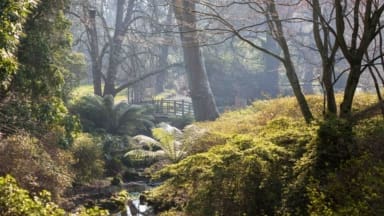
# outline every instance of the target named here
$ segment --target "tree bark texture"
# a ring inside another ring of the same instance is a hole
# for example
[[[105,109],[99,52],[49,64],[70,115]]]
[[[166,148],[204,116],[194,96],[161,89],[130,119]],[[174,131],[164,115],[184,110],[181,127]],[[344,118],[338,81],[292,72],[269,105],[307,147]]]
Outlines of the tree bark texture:
[[[325,19],[322,14],[321,4],[320,6],[319,0],[312,0],[313,7],[312,12],[313,18],[313,31],[315,42],[321,58],[322,64],[322,79],[321,81],[325,91],[326,105],[326,114],[337,115],[337,106],[335,96],[333,80],[333,76],[335,60],[335,55],[339,47],[336,42],[332,45],[330,45],[330,31],[327,23],[325,23]]]
[[[88,28],[87,29],[90,41],[90,53],[92,65],[91,67],[93,79],[93,82],[94,94],[100,96],[102,95],[102,78],[101,63],[99,57],[99,52],[98,37],[96,25],[96,11],[94,10],[90,10],[89,13],[89,20],[90,20],[89,24],[90,24]]]
[[[116,9],[116,16],[114,34],[110,42],[108,67],[105,81],[104,94],[102,95],[109,95],[116,96],[116,79],[121,62],[121,55],[124,38],[127,32],[129,27],[136,18],[133,18],[134,8],[137,0],[117,0]]]
[[[291,55],[289,49],[288,44],[285,38],[281,21],[279,17],[278,12],[276,9],[275,1],[271,0],[268,4],[268,13],[266,14],[267,18],[270,22],[269,23],[270,28],[274,35],[282,50],[284,58],[283,62],[286,70],[286,74],[299,105],[301,111],[306,122],[309,123],[313,120],[313,116],[306,99],[302,91],[298,77],[293,63],[291,59]]]
[[[115,83],[118,70],[119,66],[119,62],[121,49],[122,44],[125,33],[123,29],[124,9],[124,7],[126,0],[118,0],[117,3],[116,12],[115,29],[113,37],[110,46],[109,59],[109,63],[106,76],[104,92],[104,96],[106,95],[110,95],[115,96]],[[128,10],[127,13],[129,12]]]
[[[340,117],[346,119],[350,119],[352,115],[352,106],[354,97],[359,81],[361,73],[360,74],[361,67],[361,63],[357,62],[356,63],[356,64],[351,66],[350,72],[344,92],[343,100],[340,106]]]
[[[208,79],[199,45],[198,37],[196,29],[195,4],[194,0],[173,0],[174,12],[179,26],[180,34],[184,55],[184,59],[187,76],[195,117],[197,121],[215,120],[219,115],[214,97]]]
[[[371,0],[364,1],[356,0],[353,7],[353,13],[347,15],[343,7],[343,2],[340,0],[335,0],[334,4],[336,9],[336,32],[335,30],[337,41],[344,56],[350,65],[350,69],[345,89],[344,90],[344,95],[343,100],[340,106],[340,117],[348,120],[352,120],[352,106],[354,97],[362,72],[362,66],[364,55],[369,48],[370,44],[374,41],[381,30],[380,20],[384,10],[384,5],[382,4],[377,7],[374,7],[374,2]],[[346,24],[351,26],[352,36],[345,35],[345,29]],[[364,7],[364,12],[361,12],[360,7]],[[348,20],[353,20],[352,25]],[[353,16],[349,19],[348,16]]]

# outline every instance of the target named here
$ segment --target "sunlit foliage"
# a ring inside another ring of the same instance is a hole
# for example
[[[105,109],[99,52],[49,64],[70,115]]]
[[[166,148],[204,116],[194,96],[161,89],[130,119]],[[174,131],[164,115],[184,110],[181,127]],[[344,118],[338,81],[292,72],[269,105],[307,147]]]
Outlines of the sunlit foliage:
[[[69,2],[60,0],[56,1],[4,1],[0,4],[2,17],[10,20],[0,20],[0,25],[11,25],[6,28],[1,28],[1,34],[7,34],[9,41],[0,43],[5,46],[0,48],[14,54],[13,63],[18,68],[3,68],[0,76],[1,87],[0,96],[1,102],[0,106],[1,124],[0,130],[7,134],[11,134],[23,130],[42,136],[51,128],[61,127],[63,132],[59,144],[64,147],[68,147],[73,140],[72,132],[78,130],[76,119],[68,115],[63,101],[64,97],[63,93],[66,88],[64,81],[71,75],[70,70],[73,65],[79,65],[78,56],[71,51],[71,42],[70,23],[65,17],[63,12]]]
[[[196,147],[200,147],[200,153],[192,153],[186,158],[161,170],[155,177],[167,179],[164,184],[149,193],[149,197],[158,210],[169,212],[164,215],[182,212],[188,215],[380,215],[382,211],[384,192],[381,188],[384,182],[382,177],[384,148],[382,148],[383,120],[373,119],[360,122],[350,130],[343,130],[344,126],[342,120],[330,119],[308,125],[300,118],[298,109],[294,109],[296,103],[291,97],[269,101],[257,102],[247,109],[227,113],[214,122],[196,124],[200,131],[214,136],[200,136],[189,143]],[[372,103],[371,96],[360,94],[357,108],[363,108]],[[317,116],[321,116],[321,97],[310,97],[311,105],[319,110]]]
[[[35,4],[36,6],[36,1],[32,0],[25,0],[19,1],[5,0],[0,3],[0,100],[8,93],[11,82],[11,78],[15,73],[17,69],[18,64],[16,59],[14,55],[21,36],[22,36],[23,25],[26,20],[27,16],[30,12],[30,10]]]
[[[46,136],[44,140],[40,140],[26,133],[20,133],[0,140],[0,174],[10,174],[14,176],[22,186],[33,192],[38,192],[44,189],[53,193],[55,200],[59,199],[65,189],[71,186],[73,175],[71,171],[71,165],[73,161],[72,155],[56,146],[51,138],[55,138],[54,134],[52,137]]]
[[[64,210],[61,209],[55,204],[50,201],[50,196],[49,192],[45,191],[41,192],[39,196],[35,196],[31,198],[26,190],[19,188],[14,178],[10,176],[0,177],[0,214],[4,216],[22,216],[26,215],[57,216],[64,216],[65,214]]]
[[[175,163],[179,161],[185,157],[187,152],[187,146],[183,139],[184,139],[184,133],[177,128],[165,123],[160,123],[157,128],[152,129],[152,134],[154,139],[150,137],[142,135],[138,135],[133,138],[133,150],[128,151],[124,156],[132,163],[136,163],[141,161],[147,163],[152,164],[157,161],[161,160],[165,160],[168,162]]]
[[[4,177],[0,177],[0,215],[5,216],[23,216],[27,215],[50,216],[62,216],[66,215],[73,216],[105,216],[109,215],[107,211],[101,210],[98,207],[89,209],[82,208],[78,213],[67,213],[56,204],[52,202],[50,197],[50,193],[46,191],[39,192],[38,195],[31,196],[28,191],[23,189],[18,186],[16,180],[8,175]]]
[[[95,179],[102,177],[104,173],[104,164],[103,157],[104,157],[100,140],[93,138],[90,135],[82,134],[76,138],[72,147],[71,150],[73,153],[75,160],[73,165],[75,172],[75,179],[76,183],[86,183],[90,182]]]

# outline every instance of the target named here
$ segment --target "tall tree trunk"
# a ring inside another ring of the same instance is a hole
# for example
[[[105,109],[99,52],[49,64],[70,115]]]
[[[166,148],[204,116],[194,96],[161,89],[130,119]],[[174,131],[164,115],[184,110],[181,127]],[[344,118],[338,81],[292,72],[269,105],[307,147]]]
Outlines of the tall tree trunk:
[[[109,64],[105,81],[104,94],[102,95],[110,95],[115,96],[116,92],[115,91],[115,83],[118,70],[119,66],[118,60],[119,60],[122,42],[123,41],[118,41],[114,40],[114,41],[110,48],[109,63]]]
[[[100,59],[99,58],[99,52],[98,37],[96,25],[96,10],[89,10],[90,25],[88,29],[89,39],[90,37],[90,52],[92,68],[90,69],[92,70],[93,82],[94,94],[100,96],[102,95],[101,78],[102,80],[101,72],[102,74],[101,68],[102,68]]]
[[[299,80],[291,59],[287,59],[284,63],[285,68],[286,70],[286,74],[291,86],[302,113],[306,122],[309,123],[313,120],[313,116],[303,93],[301,89]],[[289,54],[284,54],[287,55]]]
[[[323,73],[322,82],[325,90],[327,107],[327,111],[329,114],[336,115],[337,113],[337,106],[336,102],[334,89],[333,84],[332,73],[334,68],[333,64],[331,64],[328,62],[323,62],[322,71],[323,69],[322,75]]]
[[[350,118],[352,114],[352,106],[355,93],[359,82],[361,71],[361,63],[357,62],[356,63],[356,64],[351,65],[350,73],[347,82],[344,92],[343,102],[341,103],[340,108],[340,117],[346,119],[350,119]]]
[[[219,115],[214,97],[209,83],[208,78],[203,61],[199,45],[198,36],[196,30],[196,18],[194,13],[195,9],[195,2],[192,0],[173,0],[174,10],[179,27],[181,40],[184,54],[184,59],[188,81],[195,117],[197,121],[215,120]]]
[[[334,91],[333,76],[335,60],[335,55],[339,47],[335,41],[331,46],[330,39],[330,31],[327,23],[325,23],[325,20],[322,14],[321,4],[320,6],[319,0],[312,0],[313,6],[312,12],[313,20],[313,31],[315,42],[321,58],[322,64],[322,79],[321,81],[325,91],[326,103],[326,113],[325,118],[329,114],[333,115],[337,115],[337,106]]]
[[[127,0],[117,0],[116,10],[115,31],[110,45],[109,56],[109,63],[107,71],[106,79],[105,80],[104,95],[110,95],[115,96],[116,92],[115,91],[115,83],[119,65],[120,56],[123,40],[125,34],[124,25],[124,7]],[[129,14],[129,11],[125,12]]]
[[[268,12],[266,15],[268,20],[270,21],[269,26],[281,48],[283,52],[284,60],[284,65],[286,70],[286,74],[291,86],[304,118],[307,123],[309,123],[313,120],[313,116],[309,107],[306,99],[301,89],[300,83],[293,63],[291,59],[291,55],[289,49],[288,44],[285,38],[281,21],[279,17],[278,12],[276,9],[275,1],[271,0],[268,5]]]

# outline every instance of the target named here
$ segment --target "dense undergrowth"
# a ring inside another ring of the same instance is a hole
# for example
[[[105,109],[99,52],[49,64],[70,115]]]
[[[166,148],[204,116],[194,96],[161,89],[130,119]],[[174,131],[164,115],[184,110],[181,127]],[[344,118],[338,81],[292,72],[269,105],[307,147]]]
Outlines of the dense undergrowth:
[[[225,113],[217,121],[197,123],[186,127],[179,138],[172,139],[167,136],[159,141],[160,150],[171,150],[175,143],[182,143],[179,157],[172,160],[172,151],[168,151],[168,161],[173,163],[154,174],[163,184],[147,194],[147,198],[161,215],[226,215],[231,216],[242,215],[384,215],[384,209],[384,134],[384,122],[381,116],[361,121],[352,126],[344,120],[330,117],[326,120],[322,120],[322,96],[310,96],[308,99],[317,119],[310,126],[304,122],[293,98],[283,98],[272,100],[259,101],[245,109]],[[11,177],[0,178],[0,215],[24,215],[36,212],[36,215],[63,215],[68,214],[55,203],[60,200],[64,190],[71,188],[71,183],[84,184],[102,176],[118,176],[124,174],[123,161],[117,160],[127,151],[116,151],[122,143],[128,144],[128,140],[105,134],[78,134],[72,145],[65,149],[55,146],[62,129],[58,128],[45,136],[37,138],[25,132],[8,136],[0,141],[0,150],[1,174],[11,174],[16,178],[18,183]],[[373,95],[359,95],[356,99],[356,110],[363,109],[376,101]],[[97,208],[80,210],[78,215],[102,215],[107,213]],[[49,194],[44,189],[52,192],[52,202]],[[20,189],[19,185],[27,190]]]
[[[8,175],[0,178],[0,214],[3,216],[23,216],[27,215],[50,216],[62,216],[66,215],[71,216],[104,216],[109,215],[107,211],[101,210],[97,207],[88,209],[83,208],[76,213],[71,214],[66,212],[58,206],[58,205],[51,201],[51,194],[47,191],[42,191],[31,196],[30,192],[20,187],[19,186],[14,178]]]
[[[198,123],[197,125],[204,134],[194,138],[186,139],[189,143],[189,156],[180,162],[166,167],[156,174],[155,178],[167,179],[164,184],[147,194],[161,215],[304,215],[382,215],[384,210],[384,183],[383,142],[384,122],[381,117],[361,121],[352,126],[343,120],[335,118],[322,120],[322,97],[309,97],[309,101],[318,120],[310,125],[304,123],[293,98],[284,98],[273,100],[256,102],[246,109],[226,113],[215,122]],[[375,101],[375,97],[367,95],[359,95],[356,99],[355,108],[362,109]]]

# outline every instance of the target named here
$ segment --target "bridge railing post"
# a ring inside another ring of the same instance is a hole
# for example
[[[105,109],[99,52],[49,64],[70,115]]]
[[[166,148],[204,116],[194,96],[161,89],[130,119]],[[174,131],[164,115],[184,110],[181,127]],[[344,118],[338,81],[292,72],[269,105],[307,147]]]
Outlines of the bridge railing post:
[[[166,114],[170,113],[169,109],[170,111],[170,104],[168,100],[166,100]]]
[[[173,110],[174,108],[173,112],[174,110],[174,115],[178,114],[177,113],[177,103],[175,99],[173,102]]]
[[[163,99],[161,99],[160,102],[159,106],[160,108],[160,113],[164,113],[163,106]]]

